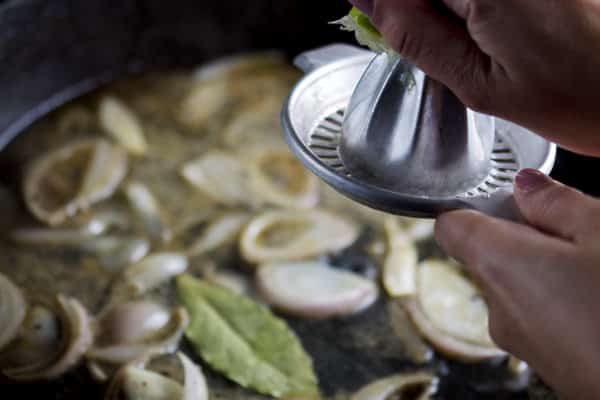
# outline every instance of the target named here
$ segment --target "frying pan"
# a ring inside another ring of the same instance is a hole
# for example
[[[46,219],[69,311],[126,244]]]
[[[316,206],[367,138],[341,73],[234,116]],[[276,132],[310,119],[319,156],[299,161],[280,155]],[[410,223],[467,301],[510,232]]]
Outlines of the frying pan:
[[[220,0],[216,1],[178,0],[14,0],[0,2],[0,151],[18,134],[42,116],[63,104],[116,78],[145,71],[190,66],[221,56],[237,52],[262,49],[282,49],[290,55],[328,43],[350,40],[349,36],[328,25],[330,21],[346,13],[349,7],[342,1]],[[316,354],[315,365],[324,391],[330,394],[339,389],[352,390],[377,378],[409,368],[406,363],[395,357],[394,348],[386,348],[386,340],[368,352],[353,347],[353,337],[360,329],[370,329],[386,335],[384,305],[378,304],[372,313],[343,321],[311,322],[289,321],[311,354]],[[0,399],[35,398],[66,400],[86,398],[91,400],[103,398],[101,387],[95,386],[84,371],[76,371],[58,381],[45,384],[18,385],[0,381]],[[476,384],[492,381],[498,369],[484,368],[447,363],[442,365],[447,374],[441,391],[443,399],[518,399],[527,397],[475,390]],[[566,177],[575,164],[590,167],[579,158],[560,156],[559,170]],[[0,180],[12,172],[1,171]],[[590,192],[598,189],[592,186],[586,186]]]

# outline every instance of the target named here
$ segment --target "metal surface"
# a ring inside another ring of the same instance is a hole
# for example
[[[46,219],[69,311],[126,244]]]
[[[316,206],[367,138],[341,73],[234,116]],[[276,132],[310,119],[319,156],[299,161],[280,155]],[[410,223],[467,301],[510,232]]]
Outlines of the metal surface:
[[[292,150],[309,169],[341,193],[369,207],[392,213],[417,217],[433,217],[450,210],[469,208],[477,209],[492,215],[514,220],[520,220],[519,212],[511,198],[514,177],[520,168],[534,168],[546,173],[551,171],[556,155],[556,146],[522,127],[499,119],[495,119],[495,139],[492,143],[489,172],[480,183],[469,188],[464,187],[462,193],[449,195],[420,195],[410,191],[391,189],[350,173],[340,155],[344,116],[356,86],[374,56],[370,53],[357,54],[346,46],[338,47],[333,45],[301,55],[304,64],[310,65],[305,78],[297,84],[284,107],[282,118],[286,139]],[[326,55],[334,50],[338,58],[336,62]],[[474,118],[485,123],[485,116],[475,114]],[[380,153],[374,152],[371,157],[381,157]],[[315,62],[307,63],[307,58],[312,58]],[[487,148],[487,144],[481,144],[480,149]]]
[[[440,83],[429,78],[421,71],[394,55],[381,53],[371,61],[356,87],[347,108],[339,150],[341,159],[349,174],[366,183],[404,193],[419,196],[441,197],[463,194],[484,181],[491,168],[490,159],[494,142],[494,127],[493,118],[472,112],[461,103],[456,96]]]

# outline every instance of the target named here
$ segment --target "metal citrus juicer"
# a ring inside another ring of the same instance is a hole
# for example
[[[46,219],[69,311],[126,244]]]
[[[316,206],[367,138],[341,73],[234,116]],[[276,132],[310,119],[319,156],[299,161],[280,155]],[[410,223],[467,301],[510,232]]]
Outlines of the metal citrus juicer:
[[[522,127],[468,109],[445,87],[399,57],[385,53],[379,54],[348,45],[332,45],[301,54],[294,63],[307,74],[294,88],[284,106],[282,117],[285,137],[291,149],[306,167],[343,195],[372,208],[398,215],[427,218],[455,209],[475,209],[496,217],[519,221],[521,217],[513,198],[513,181],[519,169],[534,168],[549,174],[555,162],[556,146]]]

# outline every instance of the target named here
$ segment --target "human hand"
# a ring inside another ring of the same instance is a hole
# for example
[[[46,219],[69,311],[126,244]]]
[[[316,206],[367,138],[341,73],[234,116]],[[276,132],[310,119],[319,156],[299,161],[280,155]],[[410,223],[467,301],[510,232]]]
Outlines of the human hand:
[[[580,400],[600,398],[599,361],[600,353],[600,200],[594,199],[554,181],[537,171],[526,170],[517,175],[515,197],[520,209],[530,226],[522,225],[489,217],[472,211],[459,211],[442,215],[436,223],[436,238],[446,252],[469,267],[475,279],[480,283],[489,305],[490,330],[492,337],[499,346],[525,361],[561,394],[567,398]]]
[[[368,15],[390,46],[433,78],[443,82],[467,105],[475,110],[494,115],[516,122],[571,150],[588,155],[600,155],[600,0],[349,0]]]

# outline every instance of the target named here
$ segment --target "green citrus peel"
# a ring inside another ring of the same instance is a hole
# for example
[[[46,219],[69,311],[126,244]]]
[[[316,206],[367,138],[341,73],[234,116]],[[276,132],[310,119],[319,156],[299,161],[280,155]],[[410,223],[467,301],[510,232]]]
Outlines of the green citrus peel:
[[[343,30],[351,32],[355,34],[357,40],[360,44],[368,47],[372,50],[379,53],[384,52],[393,53],[394,51],[388,47],[380,33],[370,21],[367,16],[355,7],[353,7],[349,14],[339,20],[332,22],[334,24],[340,25]]]

